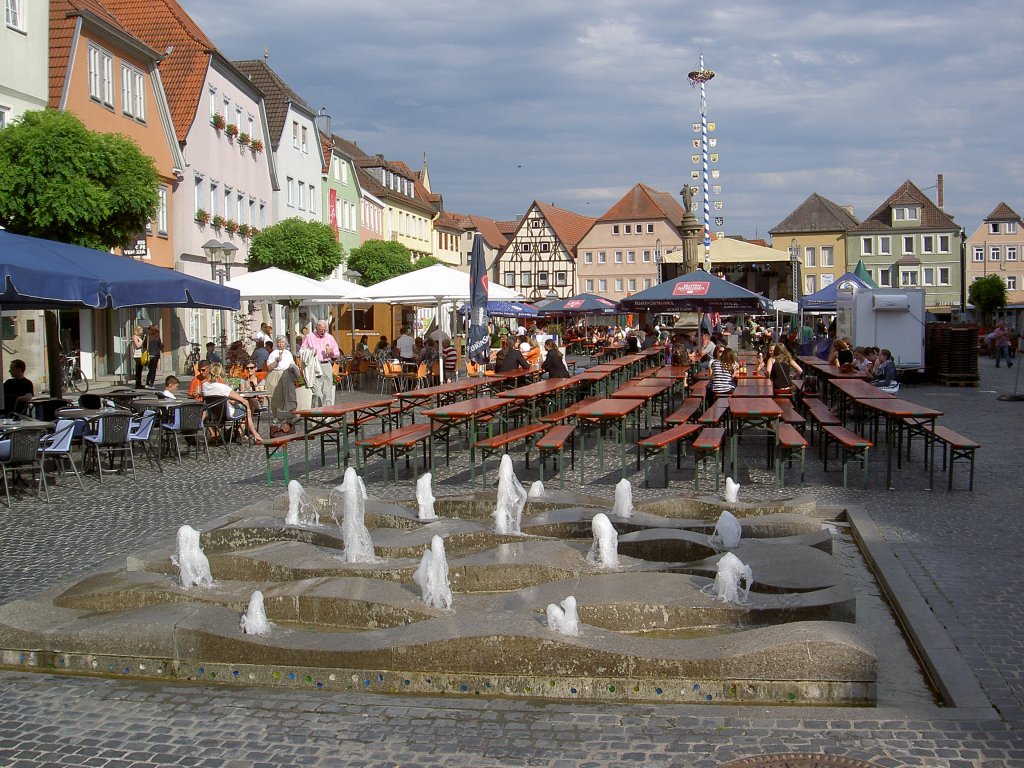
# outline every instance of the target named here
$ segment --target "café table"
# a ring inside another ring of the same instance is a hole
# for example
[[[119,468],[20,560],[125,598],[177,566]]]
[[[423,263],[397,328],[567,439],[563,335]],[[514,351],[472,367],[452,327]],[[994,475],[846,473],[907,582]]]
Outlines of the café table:
[[[741,433],[748,429],[752,430],[756,429],[765,430],[769,440],[774,440],[776,427],[782,415],[782,408],[769,397],[729,397],[730,428],[730,461],[734,478],[736,474],[738,458],[738,442]]]
[[[485,383],[482,377],[473,377],[434,386],[400,391],[396,395],[401,402],[406,403],[413,407],[423,405],[432,399],[434,407],[439,407],[447,403],[456,401],[462,395],[468,392],[474,392]]]
[[[874,414],[876,419],[875,432],[877,436],[877,417],[884,416],[886,420],[886,488],[891,491],[894,487],[893,482],[893,449],[897,440],[897,436],[901,436],[902,428],[899,422],[906,419],[917,419],[926,431],[934,430],[936,419],[944,413],[936,409],[918,405],[898,398],[891,399],[864,399],[858,401],[861,406]],[[934,460],[931,455],[932,443],[928,441],[927,446],[929,470],[929,491],[934,487]]]
[[[365,421],[372,418],[389,419],[391,415],[391,407],[396,401],[392,398],[355,402],[296,410],[292,412],[303,419],[303,428],[306,435],[315,430],[322,429],[331,430],[324,435],[342,433],[342,453],[346,467],[350,457],[350,432],[356,432]],[[306,466],[305,473],[308,478],[309,471],[309,440],[304,440]],[[321,459],[324,464],[323,444],[321,440]]]
[[[838,402],[838,416],[841,422],[845,424],[846,420],[846,412],[849,405],[854,404],[861,400],[876,399],[897,399],[894,394],[885,392],[867,381],[859,379],[838,379],[832,382],[832,387],[839,393]]]
[[[606,398],[582,405],[577,411],[575,416],[578,423],[588,422],[597,424],[598,430],[599,470],[604,471],[604,428],[614,424],[617,428],[620,447],[621,469],[621,477],[625,478],[626,468],[625,448],[626,444],[626,419],[638,409],[644,406],[645,400],[636,398]],[[580,429],[580,471],[581,484],[585,484],[585,437],[584,430]]]
[[[122,388],[109,391],[105,393],[95,393],[102,398],[111,401],[118,407],[123,408],[130,408],[133,401],[137,398],[153,396],[153,390],[137,389],[139,390]]]
[[[596,371],[592,367],[574,375],[572,379],[580,383],[587,382],[592,382],[594,387],[603,389],[605,395],[607,398],[612,386],[612,378],[615,371]]]
[[[661,414],[671,412],[674,402],[673,393],[679,383],[673,380],[659,379],[647,379],[643,380],[632,381],[620,387],[611,393],[611,398],[628,399],[636,398],[645,400],[644,408],[646,423],[649,429],[652,419],[652,405],[656,402],[662,402]],[[664,399],[669,401],[669,410],[665,410]]]
[[[432,425],[436,421],[446,429],[446,436],[454,426],[467,422],[469,426],[469,438],[471,482],[475,482],[475,446],[478,420],[486,416],[490,416],[507,407],[510,403],[509,398],[493,397],[474,397],[436,408],[423,411],[422,415],[429,419]],[[433,470],[435,429],[431,428],[429,442],[429,465]]]
[[[771,382],[765,379],[748,379],[740,380],[733,391],[728,395],[733,398],[771,398],[773,395],[773,390]]]
[[[687,379],[690,366],[664,366],[657,369],[653,375],[654,378]]]
[[[566,391],[578,385],[572,378],[551,378],[504,391],[497,394],[498,397],[510,399],[530,405],[531,421],[537,421],[538,408],[546,412],[545,404],[555,404],[553,410],[562,407],[562,397]]]
[[[539,367],[535,368],[532,367],[527,369],[519,368],[509,371],[497,373],[484,377],[485,384],[489,385],[490,389],[495,392],[507,388],[516,387],[525,380],[532,380],[539,377],[542,372]]]
[[[39,395],[33,397],[29,403],[29,411],[34,419],[43,422],[50,421],[52,416],[58,408],[71,406],[71,402],[65,398]]]

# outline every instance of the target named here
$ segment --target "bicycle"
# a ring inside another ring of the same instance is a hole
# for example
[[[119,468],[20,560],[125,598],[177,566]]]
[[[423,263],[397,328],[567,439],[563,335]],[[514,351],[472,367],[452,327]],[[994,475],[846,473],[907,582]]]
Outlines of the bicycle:
[[[190,349],[184,361],[184,371],[186,375],[190,375],[195,372],[195,368],[201,360],[201,352],[199,344],[196,342],[185,342],[190,345]]]
[[[73,390],[81,394],[87,393],[89,388],[89,382],[87,377],[82,370],[80,363],[80,352],[75,352],[69,355],[60,354],[60,362],[62,370],[62,387],[63,391]]]

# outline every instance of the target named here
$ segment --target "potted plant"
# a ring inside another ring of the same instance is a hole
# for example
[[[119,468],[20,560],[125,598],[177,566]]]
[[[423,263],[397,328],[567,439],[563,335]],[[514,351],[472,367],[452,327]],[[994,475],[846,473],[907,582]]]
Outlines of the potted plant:
[[[212,224],[214,228],[220,229],[224,225],[225,221],[223,217],[219,215],[214,215],[212,219]]]
[[[224,129],[226,122],[225,118],[219,113],[215,113],[211,119],[212,124],[215,129],[219,131]]]
[[[233,234],[238,231],[239,225],[233,220],[229,219],[224,222],[224,228],[229,234]]]
[[[199,223],[203,225],[207,224],[210,219],[210,214],[203,209],[198,209],[195,214],[195,220]]]
[[[254,237],[259,234],[259,230],[256,226],[251,226],[249,232],[250,236]]]
[[[240,132],[238,135],[238,140],[240,145],[244,146],[249,144],[250,140],[249,135],[245,132]]]
[[[253,138],[250,143],[251,148],[254,152],[258,154],[262,152],[264,146],[262,141],[257,138]]]
[[[237,124],[228,124],[225,130],[228,136],[233,138],[239,135],[239,131]]]
[[[245,224],[238,225],[238,233],[241,237],[246,238],[250,235],[251,229],[249,225]]]

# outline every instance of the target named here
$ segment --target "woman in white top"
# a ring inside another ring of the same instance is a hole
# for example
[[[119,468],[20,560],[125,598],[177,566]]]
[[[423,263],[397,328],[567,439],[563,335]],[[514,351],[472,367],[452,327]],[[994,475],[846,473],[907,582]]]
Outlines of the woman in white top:
[[[213,397],[227,397],[228,401],[225,405],[228,410],[228,415],[232,417],[239,413],[239,407],[245,410],[246,428],[251,439],[257,444],[262,444],[262,440],[255,427],[249,402],[227,384],[223,382],[224,369],[222,364],[215,363],[210,366],[210,377],[202,386],[204,398]]]

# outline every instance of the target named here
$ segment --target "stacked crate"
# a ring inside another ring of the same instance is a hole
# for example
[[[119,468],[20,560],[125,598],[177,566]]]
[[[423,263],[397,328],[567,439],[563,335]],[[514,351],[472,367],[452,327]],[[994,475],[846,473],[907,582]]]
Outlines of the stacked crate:
[[[930,371],[934,371],[939,384],[945,386],[975,386],[979,385],[978,362],[978,329],[976,325],[955,325],[948,323],[928,323],[926,329],[926,364]]]

